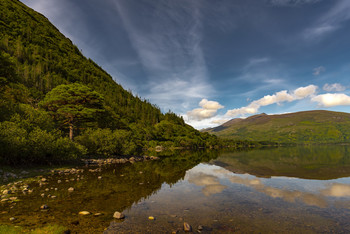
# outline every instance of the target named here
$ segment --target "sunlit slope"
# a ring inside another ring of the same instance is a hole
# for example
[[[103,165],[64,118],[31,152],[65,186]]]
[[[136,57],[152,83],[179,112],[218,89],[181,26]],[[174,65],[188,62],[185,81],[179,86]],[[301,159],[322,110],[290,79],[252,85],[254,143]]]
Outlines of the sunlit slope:
[[[207,130],[209,132],[221,137],[235,139],[243,139],[257,141],[268,141],[288,143],[329,143],[350,142],[350,113],[335,112],[320,110],[315,111],[307,111],[277,115],[269,115],[263,114],[257,115],[244,119],[233,119],[218,127]]]

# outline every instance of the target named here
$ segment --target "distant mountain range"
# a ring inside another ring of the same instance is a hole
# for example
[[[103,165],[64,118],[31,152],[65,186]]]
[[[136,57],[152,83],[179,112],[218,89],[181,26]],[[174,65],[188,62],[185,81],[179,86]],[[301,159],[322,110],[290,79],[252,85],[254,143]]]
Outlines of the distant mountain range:
[[[350,114],[348,113],[319,110],[307,111],[276,115],[268,115],[264,113],[252,116],[245,119],[237,118],[231,120],[217,127],[203,130],[221,137],[232,139],[259,141],[268,141],[286,143],[333,143],[350,142]]]

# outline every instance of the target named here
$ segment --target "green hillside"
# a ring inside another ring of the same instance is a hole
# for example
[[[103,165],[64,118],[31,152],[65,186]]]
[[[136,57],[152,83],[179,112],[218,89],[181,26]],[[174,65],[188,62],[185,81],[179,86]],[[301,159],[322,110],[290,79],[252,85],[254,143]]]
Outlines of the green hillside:
[[[265,114],[255,115],[245,119],[233,119],[218,127],[207,130],[209,132],[221,137],[232,139],[236,139],[258,141],[267,141],[283,143],[333,143],[350,142],[350,114],[346,113],[319,110],[315,111],[307,111],[287,114],[275,115],[267,115]]]
[[[135,96],[115,82],[112,77],[90,59],[85,58],[81,51],[42,15],[29,8],[19,1],[15,0],[1,0],[0,5],[0,153],[0,163],[37,162],[52,162],[84,155],[105,155],[136,154],[157,145],[189,148],[210,146],[216,143],[216,137],[205,133],[201,133],[184,123],[183,119],[170,112],[165,114],[156,106],[147,101]],[[74,128],[74,142],[68,138],[68,134]]]

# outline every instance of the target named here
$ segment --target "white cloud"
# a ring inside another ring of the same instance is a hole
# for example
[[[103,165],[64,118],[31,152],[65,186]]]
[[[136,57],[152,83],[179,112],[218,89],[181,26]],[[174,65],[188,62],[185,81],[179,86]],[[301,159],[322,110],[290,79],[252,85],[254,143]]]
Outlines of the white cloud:
[[[294,91],[294,95],[296,98],[297,99],[302,99],[315,94],[317,89],[317,86],[313,85],[308,85],[310,86],[302,87],[301,87],[297,89]]]
[[[328,92],[340,92],[346,90],[346,87],[345,87],[338,83],[330,84],[326,83],[323,87],[323,91],[324,90]]]
[[[315,102],[320,103],[318,104],[325,107],[329,107],[343,105],[350,105],[350,96],[346,95],[347,94],[332,93],[328,93],[326,94],[318,95],[312,98],[311,100]]]
[[[253,101],[247,106],[230,110],[227,111],[225,115],[230,117],[243,116],[247,114],[256,114],[261,106],[265,106],[275,104],[279,104],[283,102],[290,102],[296,100],[302,99],[313,95],[316,93],[317,88],[318,87],[314,85],[310,85],[305,87],[301,87],[295,90],[290,94],[285,90],[274,93],[276,94],[271,95],[267,95],[260,99]]]
[[[321,74],[321,73],[325,71],[325,68],[322,66],[320,66],[313,69],[313,75],[317,76]]]
[[[198,108],[194,109],[191,111],[187,112],[187,117],[191,120],[199,120],[199,121],[210,118],[214,117],[217,113],[218,110],[224,108],[224,106],[220,105],[218,102],[214,101],[209,101],[206,99],[202,99],[199,104],[202,108]]]

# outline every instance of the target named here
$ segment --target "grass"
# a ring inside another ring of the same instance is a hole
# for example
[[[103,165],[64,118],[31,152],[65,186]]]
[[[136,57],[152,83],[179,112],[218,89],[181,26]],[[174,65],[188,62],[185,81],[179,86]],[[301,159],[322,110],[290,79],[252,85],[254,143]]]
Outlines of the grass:
[[[1,225],[0,226],[0,233],[13,234],[20,234],[24,233],[39,234],[61,234],[68,229],[66,227],[53,224],[55,225],[48,225],[43,227],[37,228],[34,230],[26,230],[21,227],[17,226]]]

